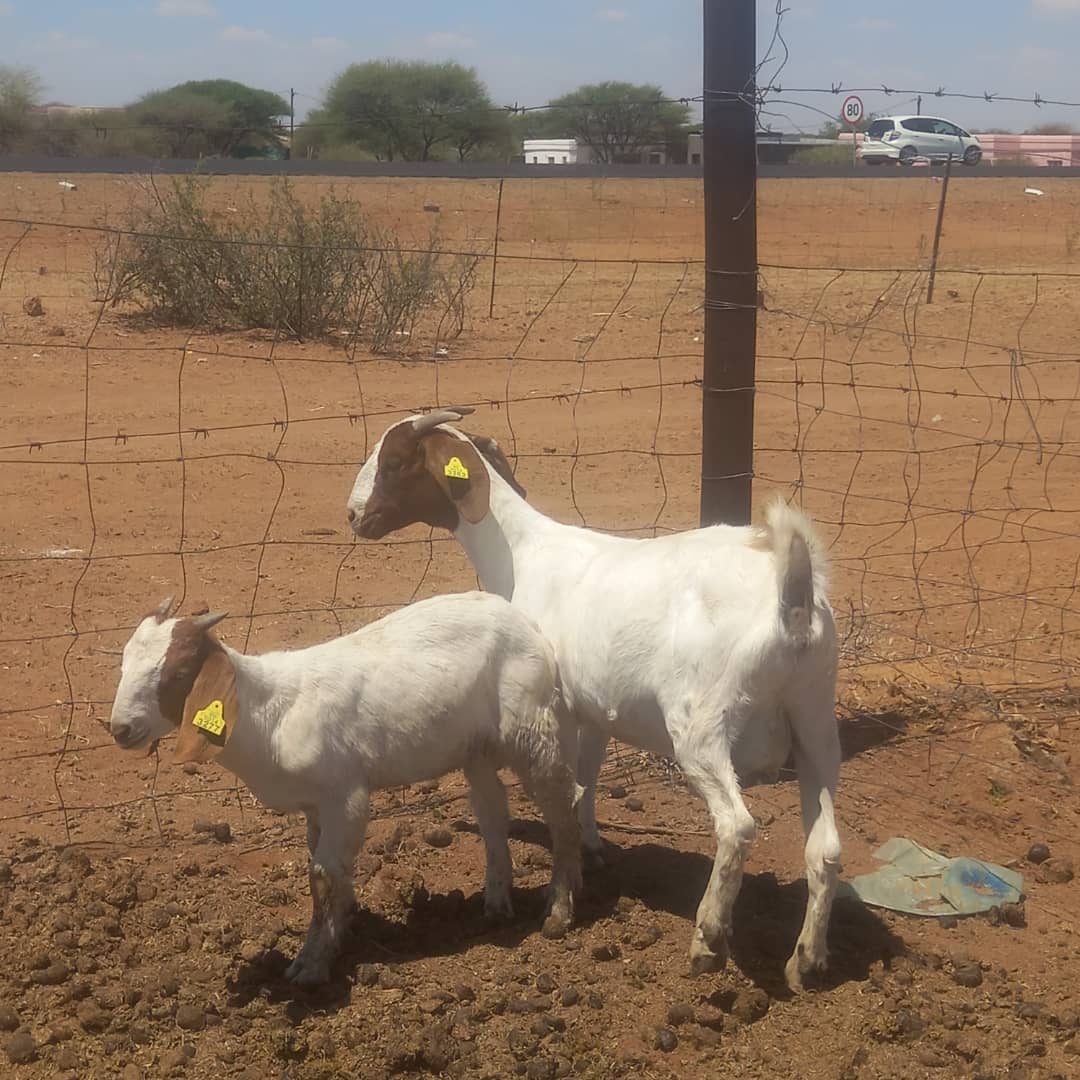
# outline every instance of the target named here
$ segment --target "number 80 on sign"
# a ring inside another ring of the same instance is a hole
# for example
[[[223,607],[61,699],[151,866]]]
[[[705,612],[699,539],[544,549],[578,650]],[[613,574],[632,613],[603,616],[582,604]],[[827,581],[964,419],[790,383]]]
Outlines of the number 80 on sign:
[[[844,122],[852,126],[856,125],[862,120],[864,113],[863,103],[859,97],[852,95],[845,98],[842,106],[841,115]]]

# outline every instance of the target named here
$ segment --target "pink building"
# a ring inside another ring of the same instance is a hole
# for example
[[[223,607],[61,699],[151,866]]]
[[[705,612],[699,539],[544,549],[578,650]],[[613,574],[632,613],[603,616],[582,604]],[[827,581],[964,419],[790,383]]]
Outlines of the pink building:
[[[992,164],[1011,163],[1050,167],[1080,167],[1080,134],[1057,135],[1037,134],[986,134],[976,133],[984,152],[984,161]]]

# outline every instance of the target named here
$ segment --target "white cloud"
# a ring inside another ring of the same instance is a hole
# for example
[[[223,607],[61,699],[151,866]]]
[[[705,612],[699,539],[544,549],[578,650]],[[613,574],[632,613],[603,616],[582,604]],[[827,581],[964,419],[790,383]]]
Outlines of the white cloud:
[[[620,23],[627,20],[628,14],[625,10],[612,8],[604,8],[595,11],[593,17],[595,21],[613,23]]]
[[[220,12],[207,0],[159,0],[157,14],[162,17],[177,17],[216,18]]]
[[[470,49],[476,46],[476,41],[466,35],[451,31],[437,31],[428,34],[422,39],[422,43],[426,48],[434,50],[443,49]]]
[[[258,28],[250,28],[238,26],[228,26],[221,31],[220,37],[222,41],[238,44],[269,44],[272,40],[271,36],[266,30]]]
[[[1054,15],[1080,15],[1080,0],[1032,0],[1032,8],[1038,13]]]

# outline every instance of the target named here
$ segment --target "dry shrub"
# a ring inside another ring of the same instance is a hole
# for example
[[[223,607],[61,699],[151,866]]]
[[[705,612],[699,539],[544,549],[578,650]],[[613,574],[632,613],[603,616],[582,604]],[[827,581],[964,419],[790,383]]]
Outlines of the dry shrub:
[[[303,204],[286,178],[272,181],[267,206],[257,205],[252,197],[244,207],[219,210],[210,205],[207,177],[179,177],[162,193],[151,180],[146,203],[130,210],[123,229],[107,237],[96,253],[94,273],[98,300],[135,309],[161,324],[206,329],[264,329],[303,340],[345,333],[381,353],[400,340],[410,340],[420,324],[430,329],[435,342],[458,336],[465,324],[467,296],[475,283],[478,256],[443,252],[434,233],[425,249],[405,248],[396,237],[368,224],[356,203],[338,198],[331,189],[313,208]]]

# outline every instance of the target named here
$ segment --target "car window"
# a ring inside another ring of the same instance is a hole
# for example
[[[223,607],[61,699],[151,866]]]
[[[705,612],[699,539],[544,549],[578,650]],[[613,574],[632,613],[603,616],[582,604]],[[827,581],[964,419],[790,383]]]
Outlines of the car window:
[[[928,118],[922,117],[911,117],[901,121],[902,127],[910,131],[921,133],[928,133],[932,131],[931,122]]]
[[[886,119],[876,119],[871,122],[867,130],[867,136],[875,139],[879,139],[885,134],[893,129],[893,121]]]
[[[960,131],[956,126],[946,121],[940,120],[934,120],[934,127],[937,134],[954,137],[959,137]]]

